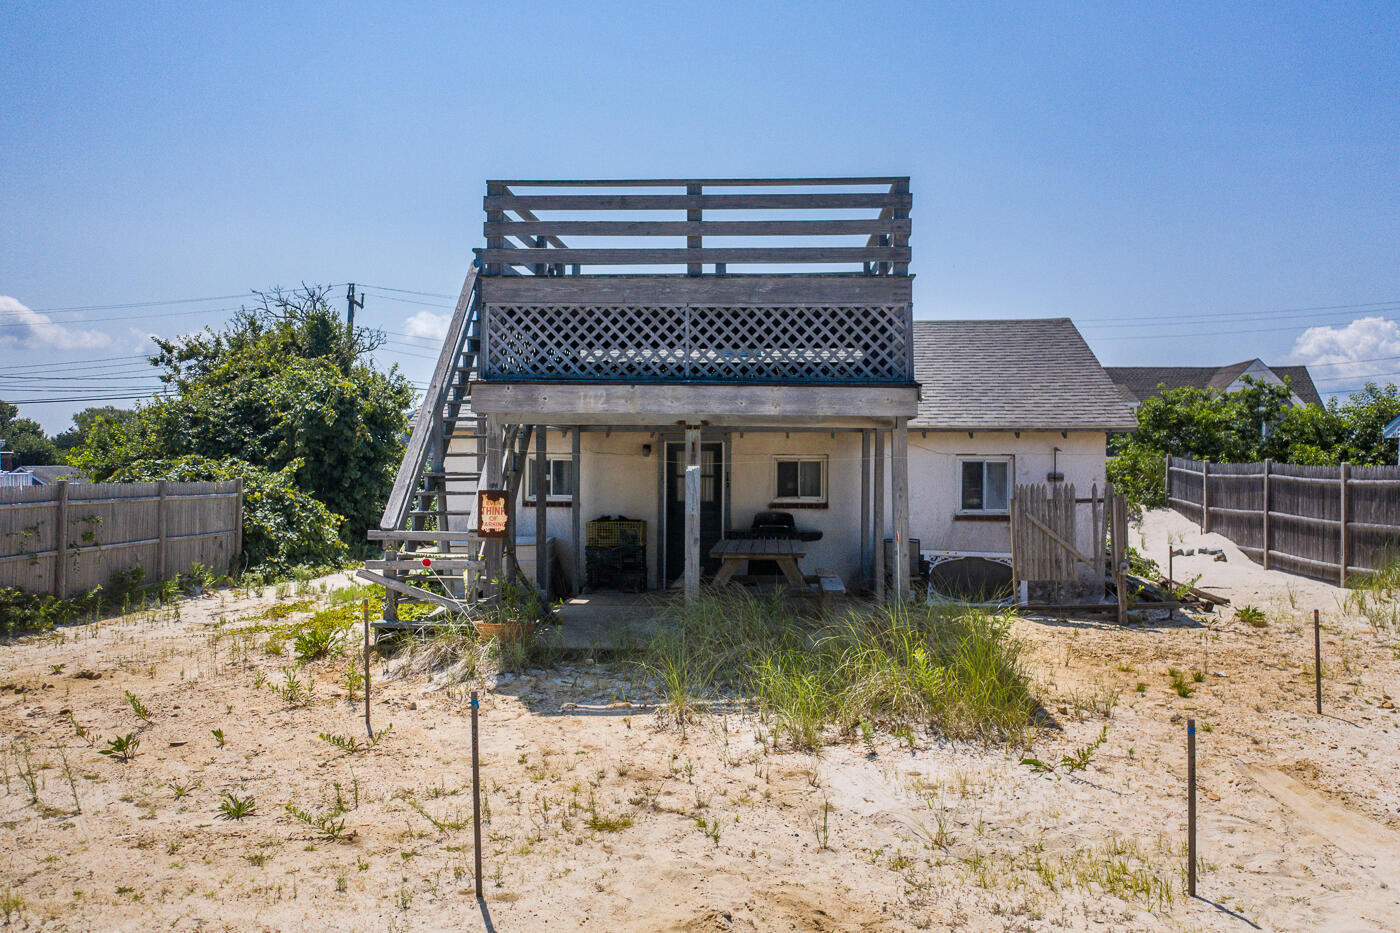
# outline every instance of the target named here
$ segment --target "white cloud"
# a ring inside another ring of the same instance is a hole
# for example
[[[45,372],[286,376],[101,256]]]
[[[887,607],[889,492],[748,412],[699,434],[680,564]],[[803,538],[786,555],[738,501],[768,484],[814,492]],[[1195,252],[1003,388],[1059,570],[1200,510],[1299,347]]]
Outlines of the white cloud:
[[[1375,316],[1360,318],[1342,326],[1317,326],[1306,329],[1296,340],[1291,355],[1295,361],[1319,368],[1312,376],[1321,384],[1324,396],[1330,393],[1325,386],[1340,386],[1343,382],[1360,384],[1378,373],[1388,373],[1400,368],[1382,358],[1400,356],[1400,322]]]
[[[421,311],[404,321],[405,333],[413,337],[430,338],[437,340],[445,338],[451,318],[444,314],[437,314],[427,311]]]
[[[47,315],[32,310],[13,297],[0,295],[0,346],[24,349],[89,350],[105,347],[111,342],[110,335],[99,331],[84,330],[53,322]]]

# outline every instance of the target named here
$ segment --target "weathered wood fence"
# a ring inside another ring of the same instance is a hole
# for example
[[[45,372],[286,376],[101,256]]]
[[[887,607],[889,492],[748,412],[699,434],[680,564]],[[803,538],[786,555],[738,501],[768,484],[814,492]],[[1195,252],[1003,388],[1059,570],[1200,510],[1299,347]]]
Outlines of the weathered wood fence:
[[[106,584],[113,574],[142,567],[147,581],[167,579],[200,564],[223,572],[242,549],[242,482],[237,480],[227,482],[84,484],[0,488],[0,585],[68,597]]]
[[[1169,507],[1201,524],[1203,532],[1220,532],[1264,567],[1345,583],[1347,576],[1374,571],[1400,552],[1400,466],[1318,466],[1275,463],[1206,463],[1168,456],[1166,466],[1166,494]]]

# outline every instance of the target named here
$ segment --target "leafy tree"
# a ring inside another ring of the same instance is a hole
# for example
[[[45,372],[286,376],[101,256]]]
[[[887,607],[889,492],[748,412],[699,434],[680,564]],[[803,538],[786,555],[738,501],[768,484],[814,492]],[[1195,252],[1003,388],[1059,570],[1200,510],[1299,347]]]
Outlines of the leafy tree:
[[[61,432],[53,438],[58,451],[66,453],[83,444],[88,434],[98,422],[117,423],[129,423],[137,413],[132,409],[125,409],[113,406],[96,406],[83,409],[73,416],[74,427]]]
[[[16,464],[25,466],[53,464],[59,462],[58,450],[39,424],[31,419],[18,417],[18,407],[0,399],[0,440],[4,440],[4,447],[14,452]]]
[[[1152,506],[1164,505],[1164,467],[1166,454],[1213,462],[1251,462],[1267,459],[1294,463],[1328,465],[1347,461],[1359,464],[1386,464],[1394,462],[1394,448],[1380,436],[1382,428],[1400,414],[1400,390],[1393,384],[1370,384],[1341,403],[1335,399],[1325,407],[1289,405],[1289,388],[1247,378],[1241,391],[1225,394],[1191,388],[1172,389],[1144,401],[1138,408],[1138,432],[1114,438],[1108,473],[1115,486],[1137,504]]]
[[[304,287],[298,291],[261,293],[259,307],[241,310],[223,331],[208,330],[180,340],[157,340],[159,352],[152,360],[174,393],[146,405],[128,422],[97,421],[71,459],[99,481],[116,475],[128,464],[195,457],[211,461],[237,460],[293,477],[297,487],[346,520],[340,526],[341,540],[357,552],[366,551],[365,530],[376,522],[402,454],[413,387],[396,368],[382,373],[366,359],[384,338],[377,332],[347,328],[330,307],[325,289]]]

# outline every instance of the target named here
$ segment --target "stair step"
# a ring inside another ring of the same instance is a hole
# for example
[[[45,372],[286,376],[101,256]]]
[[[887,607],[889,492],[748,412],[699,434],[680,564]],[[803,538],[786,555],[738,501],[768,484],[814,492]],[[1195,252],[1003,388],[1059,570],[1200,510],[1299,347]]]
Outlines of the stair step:
[[[421,517],[436,516],[441,515],[451,517],[470,516],[475,514],[474,511],[425,509],[415,509],[404,513],[409,516]]]

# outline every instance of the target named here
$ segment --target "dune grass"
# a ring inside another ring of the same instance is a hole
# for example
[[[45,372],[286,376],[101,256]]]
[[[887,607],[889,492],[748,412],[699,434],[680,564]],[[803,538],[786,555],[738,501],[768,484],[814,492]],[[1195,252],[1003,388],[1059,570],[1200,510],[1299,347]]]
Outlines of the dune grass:
[[[1022,744],[1033,728],[1036,701],[1021,659],[1022,647],[1009,633],[1010,615],[981,608],[911,604],[863,607],[834,618],[805,617],[794,612],[783,595],[762,596],[733,591],[708,593],[693,604],[675,607],[676,624],[643,648],[642,664],[664,694],[667,711],[682,723],[694,717],[703,699],[720,697],[752,701],[774,724],[777,736],[798,748],[818,748],[831,725],[849,735],[865,720],[891,732],[920,727],[957,739]]]
[[[1374,628],[1393,633],[1400,633],[1400,554],[1385,561],[1379,570],[1369,574],[1357,574],[1348,579],[1347,584],[1351,591],[1346,600],[1346,608],[1369,621]]]

